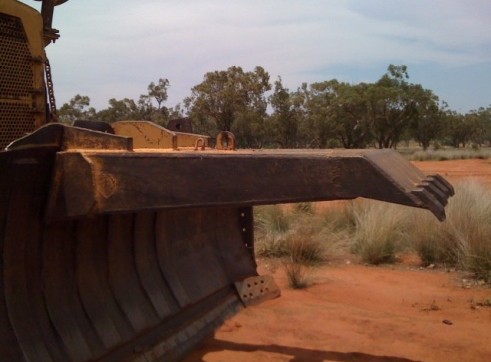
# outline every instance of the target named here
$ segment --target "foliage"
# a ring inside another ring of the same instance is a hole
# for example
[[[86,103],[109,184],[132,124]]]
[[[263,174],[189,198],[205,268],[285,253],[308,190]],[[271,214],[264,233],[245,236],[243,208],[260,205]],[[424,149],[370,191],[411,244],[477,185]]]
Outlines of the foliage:
[[[70,103],[65,103],[58,111],[58,115],[60,123],[71,124],[77,120],[89,120],[94,119],[96,115],[96,111],[93,107],[89,107],[90,105],[90,99],[88,96],[84,96],[77,94],[68,102]]]
[[[369,86],[367,91],[368,105],[368,114],[373,125],[374,135],[379,148],[396,148],[403,135],[415,121],[419,118],[418,111],[418,104],[424,103],[420,99],[425,93],[421,86],[412,84],[407,81],[409,77],[406,66],[400,66],[390,65],[386,74],[377,82]],[[419,108],[423,110],[424,106]]]
[[[153,82],[151,82],[148,86],[148,97],[151,98],[155,99],[158,105],[158,109],[160,110],[162,106],[162,103],[167,100],[168,97],[167,90],[170,84],[168,79],[166,79],[160,78],[157,84]]]
[[[134,100],[127,98],[121,100],[117,100],[113,97],[109,102],[110,107],[99,112],[97,114],[98,119],[104,122],[111,123],[118,121],[130,119],[140,119],[137,117],[138,109],[137,105]]]
[[[167,91],[169,84],[169,80],[160,78],[157,84],[151,82],[147,88],[149,93],[140,95],[138,101],[128,98],[124,98],[120,100],[114,98],[108,99],[109,107],[97,112],[93,107],[89,107],[90,103],[90,98],[86,96],[77,95],[61,107],[58,113],[61,122],[70,124],[77,120],[96,120],[111,123],[123,120],[143,120],[152,121],[162,125],[166,125],[171,115],[176,118],[182,117],[182,112],[179,104],[174,108],[169,109],[162,104],[167,100]],[[154,106],[153,101],[157,102],[157,107]]]
[[[491,106],[486,107],[488,108],[481,107],[477,110],[471,110],[466,116],[473,119],[472,120],[476,128],[476,132],[470,140],[479,145],[486,143],[491,144]]]
[[[415,115],[412,119],[410,125],[411,134],[413,139],[419,142],[425,152],[430,146],[431,142],[441,136],[444,126],[442,112],[443,112],[438,103],[438,97],[430,90],[425,90],[419,85],[415,85],[412,87],[413,99],[415,99]]]
[[[371,120],[368,116],[367,103],[367,92],[369,85],[362,83],[355,85],[350,85],[346,83],[339,83],[336,88],[336,101],[333,106],[333,116],[335,120],[335,135],[341,142],[344,148],[365,148],[370,142],[373,136],[372,131],[372,124]]]
[[[237,129],[241,135],[253,135],[254,127],[247,127],[249,123],[260,122],[265,118],[267,105],[266,92],[270,90],[269,75],[262,67],[256,67],[254,71],[246,72],[240,67],[233,66],[224,71],[209,72],[205,74],[203,82],[193,87],[191,91],[191,96],[186,99],[185,103],[191,118],[203,128],[209,128],[206,133],[211,134],[221,131],[234,131],[237,119],[244,118],[248,121]],[[237,137],[240,143],[241,137]]]
[[[259,65],[251,71],[244,71],[240,66],[232,66],[225,70],[219,70],[206,73],[202,82],[193,87],[189,96],[173,107],[166,107],[170,82],[166,77],[149,84],[146,92],[136,100],[128,98],[119,99],[111,98],[108,107],[98,112],[90,106],[89,96],[77,95],[59,109],[59,117],[62,122],[71,123],[76,120],[100,120],[110,123],[120,120],[129,119],[152,121],[165,126],[171,118],[191,117],[195,132],[212,136],[223,130],[233,131],[239,147],[256,148],[280,147],[285,148],[364,148],[368,147],[395,148],[403,141],[415,140],[426,151],[432,145],[445,145],[457,148],[471,146],[476,149],[491,144],[491,106],[470,111],[464,114],[453,111],[430,90],[409,81],[408,67],[390,64],[381,78],[372,83],[349,84],[334,79],[302,84],[293,92],[284,86],[282,78],[278,77],[271,92],[268,72]]]
[[[333,137],[334,133],[334,120],[332,110],[332,104],[335,97],[335,89],[338,82],[335,80],[318,83],[314,83],[309,86],[306,84],[303,85],[301,90],[304,101],[304,123],[305,121],[304,131],[306,132],[310,147],[326,148],[329,139]]]
[[[486,108],[482,107],[477,110],[473,110],[463,115],[451,110],[447,110],[444,115],[445,124],[444,133],[446,143],[454,147],[465,147],[473,142],[474,145],[491,144],[491,105]]]
[[[297,142],[292,144],[313,147],[325,148],[339,143],[343,148],[364,148],[375,142],[379,148],[395,148],[402,139],[410,134],[425,148],[440,135],[442,128],[442,118],[437,96],[420,85],[408,82],[407,66],[390,65],[386,74],[374,83],[349,84],[332,80],[304,85],[288,96],[280,83],[276,83],[275,94],[270,99],[275,105],[275,116],[272,121],[277,121],[281,114],[284,127],[275,126],[276,135],[284,134],[286,128],[297,135]],[[297,119],[298,127],[289,124],[285,128],[286,120]]]
[[[299,111],[293,100],[294,96],[288,89],[283,86],[281,78],[279,78],[275,83],[273,94],[269,97],[269,101],[274,111],[269,120],[270,128],[270,133],[269,137],[274,144],[278,144],[282,148],[294,148],[298,145],[299,135],[299,126],[300,118]]]

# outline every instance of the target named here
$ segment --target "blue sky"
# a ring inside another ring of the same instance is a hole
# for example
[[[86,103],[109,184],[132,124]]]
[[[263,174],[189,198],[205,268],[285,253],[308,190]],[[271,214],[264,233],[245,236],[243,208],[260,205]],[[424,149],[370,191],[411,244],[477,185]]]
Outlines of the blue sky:
[[[91,97],[91,105],[99,110],[107,107],[109,98],[137,98],[146,91],[148,83],[167,77],[170,82],[168,106],[172,107],[189,95],[192,87],[201,82],[206,71],[224,70],[233,65],[241,66],[247,71],[260,64],[270,73],[272,83],[279,75],[290,90],[294,90],[304,82],[309,83],[333,79],[352,83],[377,81],[390,64],[407,64],[411,81],[432,90],[454,110],[462,112],[491,104],[491,0],[482,0],[237,0],[71,0],[55,8],[53,25],[60,30],[61,38],[46,49],[52,65],[58,106],[62,105],[77,93]],[[25,0],[27,4],[36,7],[39,3]]]

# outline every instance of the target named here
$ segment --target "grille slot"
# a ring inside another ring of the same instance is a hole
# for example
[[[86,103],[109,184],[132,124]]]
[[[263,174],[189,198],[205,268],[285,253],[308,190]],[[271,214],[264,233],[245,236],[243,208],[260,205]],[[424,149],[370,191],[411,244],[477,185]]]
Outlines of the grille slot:
[[[34,129],[33,113],[29,105],[10,102],[0,102],[0,149],[5,148],[10,142],[27,134],[33,131]]]
[[[35,120],[32,110],[32,92],[34,88],[34,76],[32,66],[32,56],[28,45],[28,41],[21,20],[16,17],[4,14],[0,14],[0,128],[0,149],[2,149],[12,141],[17,138],[34,130]]]

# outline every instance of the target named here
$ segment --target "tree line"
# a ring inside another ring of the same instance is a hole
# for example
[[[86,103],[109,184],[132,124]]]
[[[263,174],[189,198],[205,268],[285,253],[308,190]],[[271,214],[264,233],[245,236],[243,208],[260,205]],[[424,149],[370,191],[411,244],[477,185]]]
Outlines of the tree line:
[[[202,82],[191,89],[191,94],[174,107],[167,107],[165,103],[168,97],[169,79],[162,78],[148,85],[146,94],[142,94],[138,100],[126,98],[120,100],[110,99],[108,108],[98,111],[91,107],[89,96],[76,95],[59,109],[60,122],[71,123],[76,120],[97,120],[110,123],[124,119],[147,120],[165,126],[171,119],[188,117],[192,120],[194,132],[214,136],[221,131],[230,131],[235,134],[240,147],[249,148],[363,148],[367,147],[396,148],[402,142],[413,140],[417,142],[425,149],[431,146],[448,145],[455,147],[465,147],[470,144],[478,146],[491,143],[491,105],[462,114],[452,110],[431,90],[410,82],[407,67],[403,65],[389,65],[386,72],[376,82],[352,84],[333,79],[309,84],[305,83],[292,92],[284,86],[280,77],[271,84],[268,72],[260,66],[251,71],[244,71],[241,67],[233,66],[225,70],[206,73]]]

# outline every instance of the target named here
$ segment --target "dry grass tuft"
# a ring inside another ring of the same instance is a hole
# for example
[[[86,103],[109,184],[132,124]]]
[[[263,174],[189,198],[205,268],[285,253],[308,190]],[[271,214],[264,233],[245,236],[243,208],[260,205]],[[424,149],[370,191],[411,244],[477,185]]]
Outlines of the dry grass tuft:
[[[390,263],[395,261],[396,253],[401,249],[403,237],[405,231],[404,214],[404,208],[398,205],[389,204],[377,201],[363,201],[355,204],[352,212],[353,212],[355,223],[355,228],[353,236],[353,245],[352,249],[355,253],[359,254],[363,261],[370,264]]]
[[[453,265],[475,273],[479,277],[491,283],[491,191],[475,181],[470,180],[462,182],[456,185],[456,195],[450,199],[447,208],[447,220],[443,223],[439,223],[433,219],[432,215],[420,213],[412,215],[413,224],[411,236],[413,243],[421,258],[425,264],[439,263]]]
[[[309,286],[311,282],[310,274],[306,266],[300,263],[292,261],[285,261],[283,264],[288,280],[289,286],[293,289],[301,289],[305,288]]]

